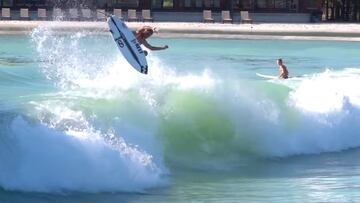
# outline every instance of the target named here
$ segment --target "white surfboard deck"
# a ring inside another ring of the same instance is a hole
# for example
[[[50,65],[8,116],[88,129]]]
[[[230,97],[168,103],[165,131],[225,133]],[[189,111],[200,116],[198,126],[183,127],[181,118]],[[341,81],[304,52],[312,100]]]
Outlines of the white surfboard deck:
[[[144,52],[139,43],[136,39],[132,31],[128,28],[124,22],[114,15],[110,15],[107,20],[108,25],[109,29],[118,48],[131,66],[141,73],[146,74],[148,73],[148,67],[146,57]]]
[[[255,74],[260,77],[267,79],[274,80],[280,79],[278,80],[284,80],[282,79],[281,79],[277,76],[272,75],[268,75],[257,73]],[[303,76],[292,76],[294,77],[289,77],[285,80],[293,80],[291,81],[297,80],[301,80],[305,77]]]
[[[256,73],[257,76],[267,79],[278,79],[278,76],[266,75],[258,73]]]

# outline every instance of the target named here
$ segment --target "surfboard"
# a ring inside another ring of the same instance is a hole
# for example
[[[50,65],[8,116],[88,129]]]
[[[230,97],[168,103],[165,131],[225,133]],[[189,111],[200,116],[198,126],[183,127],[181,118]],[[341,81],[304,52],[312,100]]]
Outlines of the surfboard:
[[[132,67],[141,73],[146,74],[148,73],[148,67],[146,58],[145,53],[139,43],[136,39],[132,31],[128,28],[124,22],[114,15],[110,15],[107,20],[108,26],[114,40],[118,48],[124,57]]]
[[[256,73],[257,76],[267,79],[278,79],[278,76],[266,75],[258,73]]]

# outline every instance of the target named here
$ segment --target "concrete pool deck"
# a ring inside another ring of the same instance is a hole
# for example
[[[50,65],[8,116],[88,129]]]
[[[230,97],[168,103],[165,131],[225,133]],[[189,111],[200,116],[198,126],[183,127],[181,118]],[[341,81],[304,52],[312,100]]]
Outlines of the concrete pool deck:
[[[145,24],[154,26],[159,28],[160,32],[153,37],[166,38],[198,38],[221,39],[288,39],[311,40],[328,40],[351,41],[360,41],[360,24],[331,23],[305,24],[264,23],[260,24],[244,24],[198,23],[164,22],[153,23],[127,22],[128,28],[135,29]],[[108,34],[108,30],[106,22],[60,21],[0,21],[0,34],[25,34],[29,33],[34,29],[40,27],[48,29],[58,33],[81,32],[88,32],[94,34]]]

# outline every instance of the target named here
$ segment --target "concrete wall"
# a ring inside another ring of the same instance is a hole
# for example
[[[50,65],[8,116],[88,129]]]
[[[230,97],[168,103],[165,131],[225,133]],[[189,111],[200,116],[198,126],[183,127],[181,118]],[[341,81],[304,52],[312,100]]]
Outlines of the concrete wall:
[[[306,13],[250,13],[250,17],[252,18],[254,23],[306,23],[310,22],[310,14]],[[203,12],[153,12],[152,14],[155,22],[203,22]],[[221,22],[221,12],[213,12],[212,16],[216,22]],[[232,17],[235,23],[240,23],[240,12],[234,12]],[[16,10],[15,11],[11,11],[12,19],[17,21],[20,17],[19,12],[20,11]],[[37,20],[37,11],[30,11],[29,14],[32,20]],[[47,15],[51,19],[52,12],[48,10]],[[123,16],[126,21],[127,18],[127,12],[123,12]],[[138,12],[138,17],[141,18],[141,12]],[[97,16],[95,12],[93,12],[93,17]]]
[[[250,17],[252,18],[254,23],[308,23],[310,20],[310,14],[306,13],[250,13]],[[202,22],[203,18],[202,12],[190,12],[192,13],[184,12],[154,12],[153,15],[155,21],[160,22],[170,22],[174,21],[187,22]],[[212,16],[216,22],[221,22],[221,13],[217,12],[213,12]],[[240,12],[234,12],[232,17],[235,23],[240,23]]]
[[[308,13],[256,13],[252,15],[252,18],[254,22],[274,23],[306,23],[310,22],[310,14]]]

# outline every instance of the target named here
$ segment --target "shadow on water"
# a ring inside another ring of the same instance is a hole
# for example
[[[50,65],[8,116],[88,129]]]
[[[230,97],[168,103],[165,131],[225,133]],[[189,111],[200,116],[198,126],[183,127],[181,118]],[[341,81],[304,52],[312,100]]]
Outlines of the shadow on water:
[[[42,61],[38,60],[22,57],[1,57],[0,55],[0,65],[8,66],[12,66],[23,65],[33,63],[38,63]]]

